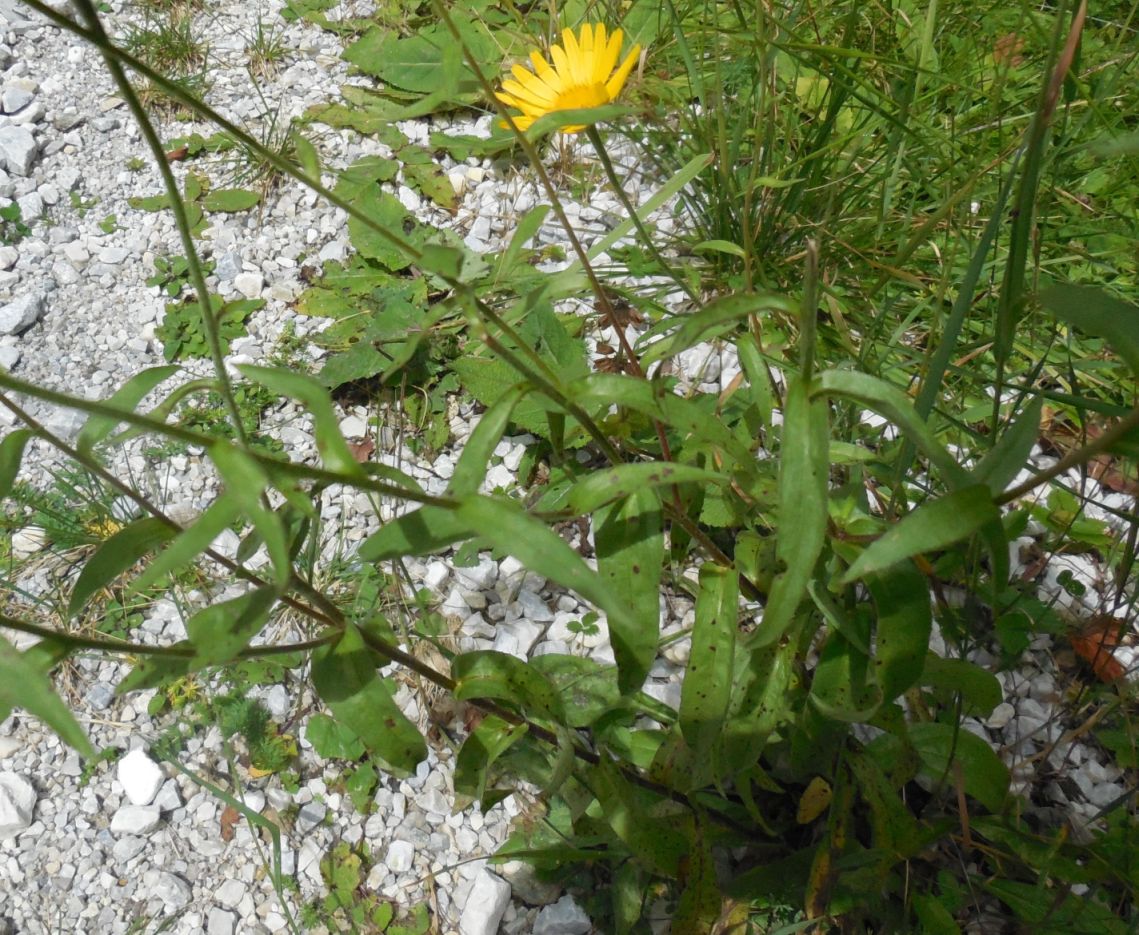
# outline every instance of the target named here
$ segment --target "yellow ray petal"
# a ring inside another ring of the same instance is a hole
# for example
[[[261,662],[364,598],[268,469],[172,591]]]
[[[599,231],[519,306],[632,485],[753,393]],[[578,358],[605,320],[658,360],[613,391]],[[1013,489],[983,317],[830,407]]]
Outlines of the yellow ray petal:
[[[616,65],[623,41],[622,31],[617,29],[610,37],[604,48],[599,51],[595,60],[593,74],[593,80],[599,83],[603,83],[607,81]]]
[[[561,77],[537,51],[531,51],[530,60],[536,75],[540,78],[556,93],[560,93],[563,88],[563,82]]]
[[[585,84],[588,79],[588,75],[584,67],[584,62],[580,46],[572,29],[565,29],[562,38],[568,62],[571,82],[575,85]]]
[[[557,92],[551,88],[534,73],[520,65],[513,65],[512,73],[521,85],[528,90],[535,99],[550,101],[551,104],[557,96]]]
[[[502,90],[516,99],[520,102],[519,107],[523,104],[540,110],[552,106],[553,101],[544,97],[540,98],[536,97],[519,83],[511,80],[504,80]]]
[[[579,45],[582,56],[583,62],[587,67],[591,63],[594,50],[594,38],[592,26],[587,23],[581,26],[581,34],[579,40]]]
[[[550,56],[554,66],[562,81],[562,89],[573,82],[572,74],[567,54],[563,48],[559,45],[553,45],[550,50]]]
[[[618,69],[606,83],[606,87],[610,100],[616,99],[624,85],[633,67],[637,62],[641,49],[638,43],[630,52]]]

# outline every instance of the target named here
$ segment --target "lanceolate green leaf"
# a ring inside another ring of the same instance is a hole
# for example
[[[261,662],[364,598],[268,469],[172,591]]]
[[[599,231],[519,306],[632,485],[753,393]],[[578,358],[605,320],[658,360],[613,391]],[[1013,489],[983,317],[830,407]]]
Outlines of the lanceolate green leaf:
[[[452,661],[451,676],[455,682],[454,696],[460,700],[487,698],[503,701],[528,714],[557,722],[565,721],[561,699],[554,686],[541,672],[514,656],[493,650],[466,652]]]
[[[495,271],[495,281],[497,282],[508,276],[517,264],[523,249],[528,242],[536,236],[546,216],[551,209],[551,205],[541,204],[528,211],[522,218],[517,221],[514,231],[507,249],[502,253]]]
[[[1043,399],[1039,397],[1032,401],[1012,424],[1006,428],[991,450],[984,456],[972,473],[972,479],[977,483],[985,483],[995,496],[1003,492],[1025,466],[1032,449],[1038,438],[1043,403]]]
[[[958,780],[950,760],[951,755],[960,765],[960,776],[966,792],[994,812],[1000,812],[1009,786],[1009,771],[988,743],[965,729],[949,724],[927,722],[909,726],[909,738],[922,760],[928,776],[939,781],[944,775],[951,786]]]
[[[221,477],[229,494],[234,497],[240,509],[251,522],[267,550],[274,573],[274,581],[278,587],[283,587],[288,580],[291,572],[290,550],[280,517],[262,503],[262,494],[270,482],[267,473],[258,463],[233,445],[219,440],[209,448],[210,456]]]
[[[121,408],[128,412],[132,412],[142,399],[162,382],[177,373],[180,368],[174,365],[149,368],[137,373],[105,401],[105,405]],[[117,423],[112,417],[97,415],[90,415],[76,439],[76,447],[79,452],[87,454],[114,430]]]
[[[868,576],[865,582],[874,600],[878,614],[873,665],[877,681],[881,688],[884,701],[891,702],[921,678],[932,625],[929,583],[911,562],[901,562],[882,574]]]
[[[27,429],[17,429],[7,434],[0,443],[0,500],[8,496],[18,474],[24,450],[29,440],[33,437],[33,433]]]
[[[814,572],[814,567],[824,545],[828,506],[829,457],[828,452],[829,427],[827,406],[823,400],[812,401],[802,380],[794,379],[788,389],[782,434],[776,556],[782,571],[775,577],[761,623],[751,639],[752,646],[767,645],[779,639],[790,625]]]
[[[909,397],[901,390],[871,375],[852,371],[827,370],[818,376],[817,395],[840,396],[860,403],[890,420],[918,447],[941,472],[952,487],[966,486],[969,477],[965,471],[941,444],[925,421],[918,416]]]
[[[352,477],[362,476],[364,472],[353,456],[339,430],[337,421],[327,390],[313,379],[303,374],[272,368],[249,365],[243,365],[237,369],[247,378],[282,396],[292,397],[302,402],[314,421],[314,431],[317,448],[326,469]]]
[[[204,195],[201,202],[202,207],[208,211],[231,213],[249,210],[258,204],[260,197],[257,193],[249,190],[237,188],[211,190]]]
[[[622,691],[627,693],[639,688],[647,671],[647,665],[642,671],[640,661],[644,656],[643,644],[647,638],[641,631],[640,619],[630,614],[621,595],[615,593],[609,584],[589,568],[578,554],[542,522],[530,516],[511,501],[481,496],[471,496],[461,501],[457,511],[458,518],[494,547],[515,556],[530,570],[575,591],[595,604],[607,614],[611,639],[620,674]],[[656,627],[654,623],[652,639],[656,639]],[[654,609],[658,599],[654,594]]]
[[[934,551],[950,546],[974,534],[993,521],[999,522],[999,513],[986,486],[974,485],[925,503],[906,516],[867,548],[842,577],[841,584],[848,584],[866,575],[885,570],[896,563],[922,553]]]
[[[384,762],[392,772],[403,775],[410,774],[427,755],[425,742],[416,728],[394,702],[392,683],[379,675],[376,658],[366,647],[359,633],[350,626],[339,641],[314,653],[312,665],[313,682],[319,695],[329,707],[336,719],[355,732],[372,754]]]
[[[1139,306],[1125,302],[1098,288],[1068,284],[1060,284],[1044,290],[1040,295],[1040,302],[1049,310],[1065,321],[1087,333],[1105,339],[1127,364],[1135,375],[1139,378]]]
[[[2,636],[0,636],[0,720],[5,719],[13,708],[20,707],[49,726],[67,743],[85,757],[93,756],[94,751],[84,732],[68,708],[53,690],[49,678]]]
[[[506,392],[483,414],[467,442],[455,466],[448,490],[453,495],[460,496],[476,493],[486,476],[488,461],[506,429],[515,406],[528,392],[527,384],[519,384]]]
[[[150,516],[131,523],[103,542],[85,564],[73,589],[68,608],[68,616],[74,616],[84,607],[93,595],[127,571],[144,556],[171,540],[178,530]]]
[[[597,511],[594,518],[594,527],[598,574],[617,598],[623,602],[626,613],[623,617],[609,619],[610,635],[618,668],[620,689],[626,693],[640,688],[655,657],[660,627],[659,592],[664,551],[664,542],[660,500],[656,492],[649,488],[645,488]]]
[[[735,636],[738,624],[738,574],[734,568],[725,568],[709,562],[702,566],[699,573],[699,585],[689,661],[682,688],[679,722],[683,736],[697,757],[705,756],[721,735],[731,699],[733,674],[735,670]]]
[[[227,493],[216,501],[162,551],[131,584],[131,590],[138,592],[147,589],[165,575],[182,569],[208,548],[217,536],[238,518],[239,512],[233,499]]]
[[[458,796],[464,796],[483,802],[485,797],[490,767],[508,749],[527,734],[526,725],[513,725],[494,715],[486,715],[463,743],[456,758],[454,778],[455,790]]]
[[[198,651],[192,665],[196,668],[232,661],[248,645],[250,640],[262,629],[279,594],[276,588],[258,588],[236,598],[208,606],[192,615],[186,623],[187,634]]]
[[[453,510],[427,504],[387,523],[360,546],[357,553],[363,561],[382,561],[402,556],[430,554],[476,534],[477,528]]]
[[[689,465],[666,462],[640,462],[619,465],[589,474],[576,481],[569,494],[567,502],[569,507],[579,514],[590,513],[602,505],[612,500],[630,495],[639,490],[683,483],[707,483],[724,485],[730,482],[729,478],[711,471]]]

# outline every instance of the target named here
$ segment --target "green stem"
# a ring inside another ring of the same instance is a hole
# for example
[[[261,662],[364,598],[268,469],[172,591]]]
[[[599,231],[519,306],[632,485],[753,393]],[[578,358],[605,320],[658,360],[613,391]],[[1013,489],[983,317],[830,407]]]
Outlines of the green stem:
[[[0,626],[46,639],[64,643],[75,649],[92,649],[104,652],[144,656],[191,658],[196,655],[197,649],[193,646],[178,645],[160,646],[136,643],[111,637],[98,638],[85,636],[27,622],[4,614],[0,614]],[[340,632],[331,632],[319,637],[302,642],[248,647],[238,654],[238,658],[245,659],[310,651],[338,639]]]
[[[91,0],[76,0],[76,5],[89,26],[114,81],[132,113],[139,127],[162,177],[187,262],[187,271],[199,301],[202,323],[221,395],[237,438],[242,448],[248,449],[246,433],[225,364],[218,324],[199,258],[197,254],[185,206],[162,144],[138,96],[115,56],[107,49],[111,44]]]
[[[680,287],[692,301],[698,303],[700,299],[692,288],[661,255],[650,233],[643,223],[638,212],[625,191],[622,183],[616,173],[596,126],[591,124],[587,126],[585,131],[601,163],[615,193],[631,219],[646,247],[654,259]]]

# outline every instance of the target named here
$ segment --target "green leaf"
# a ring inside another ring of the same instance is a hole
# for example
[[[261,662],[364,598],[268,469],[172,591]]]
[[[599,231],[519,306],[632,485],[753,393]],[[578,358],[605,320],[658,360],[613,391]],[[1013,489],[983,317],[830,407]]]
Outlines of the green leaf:
[[[317,448],[326,469],[351,477],[360,477],[365,472],[354,458],[338,428],[338,423],[327,390],[312,378],[304,374],[273,368],[250,365],[242,365],[237,368],[245,377],[282,396],[292,397],[302,402],[314,421],[314,431]]]
[[[673,930],[691,935],[709,935],[716,930],[716,924],[720,916],[723,899],[717,877],[714,857],[701,822],[697,822],[696,841],[688,860],[684,887],[680,894],[672,922]]]
[[[731,481],[729,477],[689,465],[666,462],[638,462],[619,465],[586,475],[575,482],[569,493],[567,504],[575,513],[586,514],[613,500],[629,496],[641,490],[683,483],[705,483],[725,485]]]
[[[145,517],[129,524],[103,542],[85,564],[73,589],[68,608],[68,615],[72,617],[79,613],[95,593],[105,587],[128,570],[145,555],[172,539],[178,530],[152,517]]]
[[[266,623],[279,595],[278,588],[266,587],[255,589],[233,599],[208,606],[194,613],[186,623],[187,634],[198,651],[192,665],[196,668],[228,662],[236,658]]]
[[[1038,439],[1043,403],[1043,397],[1036,397],[1004,432],[972,472],[972,481],[986,484],[994,496],[1001,494],[1026,465],[1032,449]]]
[[[870,720],[880,707],[883,699],[881,689],[868,678],[869,658],[854,643],[837,630],[831,630],[820,653],[811,684],[810,700],[821,713],[829,719],[845,722],[865,722]],[[847,624],[862,622],[856,617]]]
[[[305,731],[306,738],[320,757],[327,758],[337,758],[355,762],[365,754],[365,748],[358,736],[346,726],[327,715],[318,713],[311,716]]]
[[[239,516],[235,501],[227,494],[218,499],[187,528],[176,537],[165,550],[158,554],[141,574],[131,583],[131,591],[135,593],[145,591],[165,575],[180,570],[209,548],[212,543]]]
[[[634,691],[643,681],[643,672],[638,679],[638,669],[632,661],[643,657],[638,621],[629,612],[622,596],[613,592],[608,583],[586,565],[581,556],[543,523],[532,517],[511,501],[481,496],[473,496],[462,499],[457,511],[457,516],[495,548],[515,556],[530,570],[576,592],[592,602],[607,615],[612,643],[620,674],[622,692]],[[622,659],[635,668],[623,670]],[[654,614],[658,598],[654,595]],[[636,643],[626,642],[634,636]]]
[[[249,518],[261,541],[265,544],[274,573],[273,584],[282,589],[288,581],[292,571],[290,549],[280,516],[262,504],[262,494],[270,482],[267,474],[259,464],[235,446],[219,440],[209,447],[209,454],[230,496],[234,498],[240,510]]]
[[[847,760],[854,775],[859,795],[869,807],[873,847],[897,854],[901,858],[909,857],[922,847],[922,833],[913,814],[900,797],[895,787],[891,784],[881,766],[867,750],[850,752]]]
[[[1067,284],[1059,284],[1044,290],[1039,297],[1042,304],[1063,320],[1092,335],[1104,338],[1126,363],[1135,375],[1139,377],[1139,307],[1116,298],[1099,288]]]
[[[455,92],[475,79],[466,63],[462,49],[444,25],[432,25],[404,38],[392,31],[374,27],[344,51],[343,57],[363,71],[401,89],[426,94],[437,90],[442,75],[454,74]],[[482,23],[458,22],[464,43],[484,74],[496,72],[502,56],[499,44]],[[452,67],[456,62],[462,65],[457,71]]]
[[[916,891],[913,895],[913,903],[915,914],[920,925],[921,931],[930,935],[960,935],[961,930],[956,923],[952,914],[933,894],[917,893]]]
[[[950,756],[961,765],[960,773],[966,792],[994,813],[1000,812],[1007,794],[1010,780],[1008,769],[986,741],[966,730],[953,725],[934,722],[912,724],[908,730],[909,738],[922,760],[927,776],[940,781],[950,763]],[[957,780],[954,769],[949,768],[947,781],[951,787]]]
[[[927,653],[920,680],[921,684],[932,688],[948,700],[959,692],[964,705],[963,712],[964,716],[988,717],[1003,698],[1002,684],[994,674],[964,659],[947,659],[932,653]]]
[[[482,650],[460,654],[451,662],[451,677],[455,682],[454,695],[457,700],[484,699],[488,698],[506,702],[529,715],[560,723],[564,722],[564,711],[560,697],[552,684],[541,672],[514,656],[494,650]]]
[[[679,876],[681,863],[691,852],[691,841],[680,829],[685,825],[680,815],[670,814],[667,820],[662,816],[649,814],[640,794],[624,778],[608,755],[603,754],[599,763],[590,771],[588,784],[598,801],[607,821],[617,835],[642,862],[654,872],[673,879]],[[657,803],[668,808],[672,803]]]
[[[448,488],[448,494],[459,496],[477,493],[486,475],[488,462],[508,425],[515,406],[529,391],[527,384],[518,384],[506,392],[483,414],[467,442],[455,466]]]
[[[389,770],[399,775],[409,775],[427,755],[425,742],[414,725],[410,722],[395,703],[391,683],[379,675],[374,657],[355,628],[349,627],[334,645],[320,648],[313,654],[312,675],[317,692],[332,712],[333,716],[356,734],[372,754],[384,762]]]
[[[828,370],[818,375],[816,394],[842,397],[856,401],[893,422],[930,460],[940,470],[952,488],[966,486],[969,482],[968,474],[937,439],[933,431],[917,413],[908,395],[902,390],[868,374],[851,371]]]
[[[624,694],[641,688],[655,657],[660,627],[659,593],[664,553],[664,540],[660,498],[653,489],[644,488],[598,510],[594,517],[595,540],[598,575],[623,604],[626,614],[609,620],[610,636],[619,673],[619,684]]]
[[[565,714],[565,724],[574,728],[588,727],[605,714],[614,711],[620,704],[620,695],[615,670],[611,667],[603,667],[593,660],[574,655],[551,653],[534,657],[530,663],[531,667],[543,674],[553,683],[561,698]]]
[[[746,654],[736,650],[737,671],[732,680],[732,699],[723,733],[720,756],[724,766],[724,774],[729,775],[754,766],[772,734],[793,718],[801,701],[795,698],[796,689],[800,687],[798,669],[800,663],[796,641],[789,639],[753,649]]]
[[[517,263],[526,244],[536,236],[552,206],[542,203],[530,210],[514,224],[514,232],[507,248],[502,254],[495,269],[495,283],[510,275]]]
[[[691,637],[691,650],[682,690],[678,724],[685,739],[698,757],[705,757],[721,735],[730,704],[734,671],[735,636],[738,625],[738,572],[709,562],[700,568],[694,627]]]
[[[780,456],[779,493],[779,518],[777,522],[776,557],[781,570],[774,579],[761,623],[751,638],[752,645],[767,645],[779,639],[791,624],[813,574],[815,565],[824,545],[828,510],[829,459],[828,454],[829,426],[827,406],[823,400],[812,401],[802,380],[795,378],[789,385],[786,399]]]
[[[995,520],[999,523],[1000,516],[987,486],[973,485],[925,503],[904,517],[867,548],[840,579],[840,584],[847,585],[868,574],[884,571],[896,563],[920,554],[940,550],[963,540]]]
[[[104,401],[104,405],[120,408],[129,413],[133,413],[139,402],[159,384],[179,371],[181,367],[170,365],[147,368],[132,377],[110,397]],[[93,448],[109,435],[119,423],[112,416],[90,415],[77,436],[76,447],[81,454],[89,455]]]
[[[405,221],[410,220],[410,215],[396,197],[374,186],[365,190],[352,202],[353,206],[364,212],[372,221],[386,231],[386,235],[352,216],[348,219],[348,230],[352,244],[361,255],[377,261],[389,270],[396,271],[406,268],[411,263],[411,254],[408,249],[409,245],[404,235]]]
[[[454,510],[431,505],[426,505],[405,514],[383,525],[381,529],[362,543],[357,552],[361,560],[376,562],[404,556],[430,554],[476,534],[478,529]]]
[[[191,670],[192,656],[182,656],[165,655],[143,657],[126,677],[121,680],[116,687],[116,694],[121,696],[136,691],[154,688],[184,675]],[[193,648],[189,641],[181,641],[173,645],[179,648]]]
[[[679,326],[668,336],[650,345],[641,356],[642,367],[646,369],[656,361],[674,356],[698,343],[721,335],[736,326],[740,320],[764,311],[779,310],[791,313],[795,311],[796,305],[785,297],[772,293],[742,293],[720,297],[712,301],[695,313],[670,319],[670,323],[679,322]]]
[[[875,603],[878,614],[873,665],[884,702],[892,701],[917,682],[922,674],[932,626],[929,585],[924,575],[911,563],[899,563],[883,574],[868,576],[865,582]]]
[[[20,468],[24,450],[28,442],[34,437],[34,433],[28,429],[17,429],[7,434],[0,443],[0,499],[8,498]]]
[[[518,725],[510,724],[497,716],[492,714],[485,716],[465,740],[456,758],[454,776],[455,793],[481,802],[485,800],[490,768],[496,760],[528,732],[525,724]]]
[[[94,750],[83,730],[68,708],[54,691],[47,675],[2,636],[0,636],[0,720],[5,719],[13,708],[19,707],[48,725],[65,742],[85,757],[94,756]]]
[[[200,203],[205,211],[231,213],[245,211],[257,205],[261,197],[255,192],[238,188],[216,189],[206,193]]]
[[[312,180],[319,181],[321,177],[320,162],[318,152],[309,139],[299,131],[295,130],[291,134],[292,143],[299,163],[305,174]]]

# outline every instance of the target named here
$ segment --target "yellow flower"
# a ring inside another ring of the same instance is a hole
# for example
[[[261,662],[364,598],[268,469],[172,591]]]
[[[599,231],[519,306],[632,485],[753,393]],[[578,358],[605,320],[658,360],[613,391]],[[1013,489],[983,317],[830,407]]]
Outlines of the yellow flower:
[[[531,71],[518,64],[511,67],[515,80],[506,79],[496,96],[503,104],[520,109],[522,114],[513,118],[519,129],[525,130],[539,118],[553,112],[590,108],[610,103],[619,95],[641,51],[637,44],[614,71],[624,38],[619,28],[607,38],[604,24],[583,24],[579,39],[570,28],[562,32],[562,45],[554,45],[550,51],[551,64],[536,51],[530,52]],[[565,126],[563,132],[579,132],[585,125]]]

